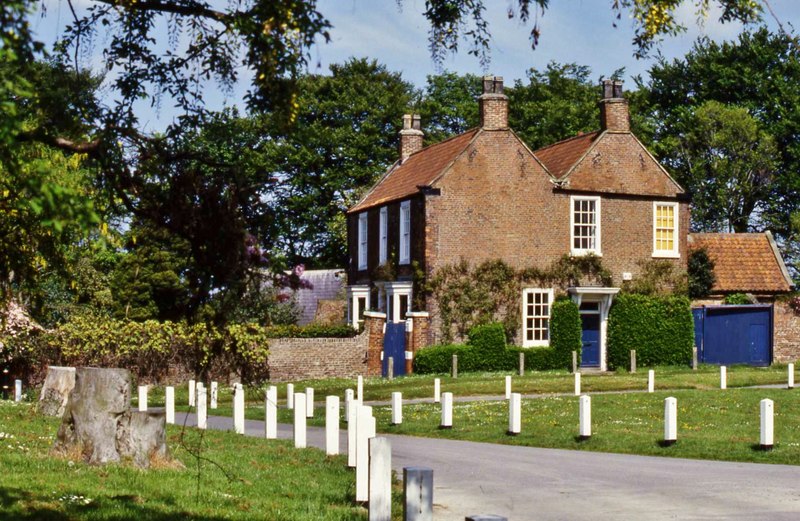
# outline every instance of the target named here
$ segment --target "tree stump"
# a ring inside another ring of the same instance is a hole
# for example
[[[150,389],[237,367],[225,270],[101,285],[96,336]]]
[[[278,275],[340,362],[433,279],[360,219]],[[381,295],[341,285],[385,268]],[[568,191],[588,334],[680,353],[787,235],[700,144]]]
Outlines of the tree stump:
[[[63,367],[49,366],[38,404],[37,411],[42,414],[48,416],[63,416],[65,410],[68,402],[69,395],[75,385],[75,367]]]
[[[77,368],[75,372],[75,385],[70,395],[53,450],[58,453],[69,454],[79,453],[88,464],[102,464],[128,459],[141,468],[148,468],[153,456],[167,457],[165,428],[166,424],[164,413],[130,411],[131,389],[131,376],[129,371],[124,369]]]

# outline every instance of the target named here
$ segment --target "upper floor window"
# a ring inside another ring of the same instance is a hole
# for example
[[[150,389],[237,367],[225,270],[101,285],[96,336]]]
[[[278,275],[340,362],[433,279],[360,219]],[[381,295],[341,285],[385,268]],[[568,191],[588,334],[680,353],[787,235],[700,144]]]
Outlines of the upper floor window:
[[[363,212],[359,214],[358,221],[358,269],[361,270],[367,269],[367,216],[367,212]]]
[[[590,253],[601,255],[601,228],[600,224],[601,206],[600,197],[570,196],[571,209],[570,216],[570,225],[571,255],[582,255]]]
[[[679,257],[678,240],[678,203],[674,202],[654,202],[653,209],[653,257]]]
[[[379,229],[380,233],[379,248],[379,264],[384,264],[387,260],[388,229],[388,211],[387,207],[381,207],[379,215]]]
[[[523,347],[544,346],[549,345],[549,323],[554,293],[552,289],[523,289],[523,307],[522,311],[523,319]]]
[[[411,225],[410,221],[411,217],[410,205],[410,201],[405,201],[401,203],[400,210],[400,237],[399,260],[399,264],[408,264],[410,261],[410,235]]]

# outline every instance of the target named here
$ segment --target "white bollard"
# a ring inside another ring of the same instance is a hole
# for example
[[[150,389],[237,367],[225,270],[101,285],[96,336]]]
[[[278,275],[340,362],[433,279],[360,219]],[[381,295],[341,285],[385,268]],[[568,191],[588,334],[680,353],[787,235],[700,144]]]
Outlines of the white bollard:
[[[138,410],[145,413],[148,409],[148,388],[145,384],[145,386],[138,386]]]
[[[197,423],[197,427],[200,429],[207,429],[207,392],[205,387],[200,381],[196,386],[196,401]]]
[[[654,391],[654,369],[653,371],[652,369],[648,371],[648,393],[653,393]]]
[[[291,410],[294,409],[294,384],[289,383],[286,388],[287,398],[287,409]]]
[[[788,385],[787,385],[789,389],[793,389],[794,387],[794,363],[789,363],[788,366],[787,374],[788,380]]]
[[[210,385],[210,409],[217,409],[218,405],[218,382],[212,381]]]
[[[295,407],[294,410],[294,427],[293,436],[295,448],[306,448],[306,393],[295,393],[294,400]]]
[[[338,455],[339,451],[340,437],[339,433],[340,427],[340,400],[338,396],[326,396],[326,455]]]
[[[351,406],[351,402],[353,402],[355,398],[354,397],[354,391],[351,389],[345,389],[344,406],[344,414],[345,422],[349,422],[349,411]]]
[[[444,392],[441,397],[441,422],[439,428],[442,429],[451,429],[453,424],[453,392]]]
[[[244,389],[241,383],[234,384],[234,409],[233,413],[234,417],[234,431],[238,434],[245,434],[245,402]]]
[[[669,397],[665,399],[664,426],[664,438],[663,445],[668,446],[674,444],[677,440],[677,400],[673,397]]]
[[[175,398],[174,387],[168,385],[165,389],[165,399],[166,419],[166,423],[171,424],[175,424]]]
[[[402,400],[402,392],[392,392],[391,405],[391,425],[398,425],[402,423],[403,414],[402,407],[403,407]]]
[[[591,436],[591,398],[587,395],[582,395],[579,399],[579,440],[588,440]]]
[[[521,431],[521,393],[511,393],[509,400],[509,424],[507,434],[510,435],[518,435]]]
[[[439,378],[435,378],[434,381],[434,403],[440,403],[441,399],[441,383]]]
[[[306,417],[311,419],[314,415],[314,389],[310,387],[305,389],[306,397]]]
[[[424,467],[403,467],[403,474],[404,489],[403,498],[404,507],[403,512],[403,521],[433,521],[433,469]]]
[[[195,406],[196,383],[194,379],[190,379],[188,383],[189,399],[188,397],[189,402],[189,406],[191,407]]]
[[[772,400],[768,399],[763,399],[760,403],[760,450],[772,450],[774,443],[774,404]]]
[[[511,399],[512,389],[512,383],[511,376],[506,376],[505,379],[505,397],[506,401]]]
[[[577,371],[574,375],[574,395],[578,397],[581,393],[581,373]]]
[[[369,462],[368,485],[368,521],[391,521],[392,493],[392,487],[391,444],[389,439],[384,437],[375,437],[369,440]]]
[[[15,399],[14,397],[15,402],[21,402],[22,400],[22,380],[18,379],[15,379]]]
[[[359,375],[357,378],[357,390],[356,399],[361,403],[363,403],[363,376]]]
[[[726,366],[720,366],[720,389],[727,389],[727,370]]]
[[[273,385],[267,388],[265,399],[265,439],[277,439],[277,410],[278,394],[277,387]]]
[[[369,473],[369,439],[375,436],[375,420],[372,414],[372,407],[360,405],[356,408],[358,409],[356,422],[357,426],[356,443],[356,501],[368,501]]]
[[[352,468],[356,468],[356,448],[359,404],[354,398],[350,403],[347,413],[347,421],[348,425],[347,438],[348,442],[347,446],[348,456],[348,467]]]

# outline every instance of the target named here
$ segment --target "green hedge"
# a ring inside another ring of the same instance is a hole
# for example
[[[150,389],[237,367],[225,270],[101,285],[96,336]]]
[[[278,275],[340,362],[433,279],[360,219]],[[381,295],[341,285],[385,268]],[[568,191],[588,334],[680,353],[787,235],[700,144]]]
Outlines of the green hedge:
[[[579,364],[582,347],[582,327],[579,309],[576,303],[568,299],[564,299],[553,302],[550,326],[550,345],[554,352],[552,363],[556,368],[571,369],[572,365],[572,352],[577,351]]]
[[[629,368],[631,350],[636,350],[638,366],[673,365],[687,365],[691,363],[694,340],[694,328],[690,302],[686,297],[675,296],[667,297],[648,296],[633,294],[621,294],[616,299],[609,314],[607,336],[609,369]]]

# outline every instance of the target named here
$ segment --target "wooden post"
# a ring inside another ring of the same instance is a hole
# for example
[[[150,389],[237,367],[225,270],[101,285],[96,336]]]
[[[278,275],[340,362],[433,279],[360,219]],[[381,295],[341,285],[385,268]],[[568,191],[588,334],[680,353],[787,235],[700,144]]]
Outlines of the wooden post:
[[[520,376],[524,376],[525,366],[525,353],[521,352],[519,354],[519,366],[518,375]]]
[[[344,414],[345,422],[349,422],[349,410],[355,400],[354,390],[350,389],[345,389],[344,409],[345,407]]]
[[[276,386],[269,386],[267,389],[265,399],[265,439],[277,439],[277,408],[278,394]]]
[[[291,410],[294,409],[294,384],[289,383],[286,388],[287,404],[287,409]]]
[[[348,442],[347,446],[348,458],[348,467],[352,468],[356,467],[357,430],[358,426],[358,411],[360,407],[359,402],[354,399],[350,403],[346,416],[348,424],[347,438]]]
[[[509,402],[509,425],[507,433],[509,435],[518,435],[521,431],[521,393],[512,393]]]
[[[18,379],[15,379],[15,399],[14,397],[15,402],[21,402],[22,400],[22,380]],[[146,401],[145,404],[146,406]]]
[[[505,379],[505,399],[510,401],[511,397],[512,386],[511,381],[511,376],[506,376]]]
[[[770,450],[773,448],[774,440],[774,404],[772,400],[768,399],[763,399],[760,403],[760,450]]]
[[[788,389],[793,389],[794,387],[794,363],[790,363],[788,364],[787,373],[787,385]]]
[[[446,392],[442,394],[441,409],[441,420],[439,428],[442,429],[451,429],[453,422],[453,394],[450,392]]]
[[[664,432],[664,440],[663,445],[668,446],[677,442],[677,400],[673,397],[669,397],[665,399]]]
[[[359,405],[356,423],[357,424],[356,443],[356,501],[363,502],[368,501],[369,497],[368,493],[369,483],[369,439],[375,437],[375,420],[372,414],[372,407]]]
[[[452,358],[452,368],[451,375],[454,379],[458,377],[458,355],[453,353]]]
[[[391,491],[392,486],[391,446],[390,439],[383,437],[373,437],[369,441],[368,517],[368,521],[391,521],[392,496]]]
[[[727,370],[726,366],[720,366],[720,389],[727,389]]]
[[[581,373],[577,371],[574,375],[574,395],[578,397],[581,393]]]
[[[389,357],[387,363],[387,377],[389,381],[392,381],[394,376],[394,357]]]
[[[138,386],[138,410],[144,412],[148,411],[148,388],[145,384],[145,386]],[[19,382],[19,380],[16,381]]]
[[[210,409],[217,409],[218,405],[218,382],[212,381],[210,385]]]
[[[391,425],[398,425],[402,423],[402,418],[403,414],[402,407],[403,407],[402,400],[402,392],[392,392],[391,399]]]
[[[441,399],[441,383],[439,378],[435,378],[434,381],[434,403],[440,403]]]
[[[356,398],[358,402],[363,403],[363,376],[359,375],[358,374],[357,381],[357,391]]]
[[[326,396],[326,454],[330,456],[339,454],[339,448],[340,438],[339,434],[340,406],[340,401],[338,396]]]
[[[194,379],[190,379],[188,383],[189,398],[188,396],[189,406],[191,407],[195,406],[196,383]]]
[[[648,393],[653,393],[654,391],[654,370],[650,369],[652,370],[648,370]]]
[[[636,365],[636,351],[634,350],[630,350],[630,373],[636,373],[637,368]]]
[[[196,386],[196,392],[197,394],[196,399],[197,427],[200,429],[207,429],[207,392],[202,382],[198,382]]]
[[[402,521],[433,521],[433,469],[422,467],[404,467],[403,472],[404,489],[403,498],[404,511]]]
[[[166,423],[171,424],[175,424],[175,402],[174,387],[170,386],[166,386],[165,391]]]
[[[311,419],[314,415],[314,389],[310,387],[305,388],[306,400],[306,417]]]
[[[306,393],[295,393],[294,401],[294,425],[293,436],[295,448],[306,448]]]
[[[572,373],[576,373],[578,369],[577,370],[578,366],[577,351],[572,351]]]
[[[234,409],[233,413],[234,417],[234,429],[237,434],[245,434],[245,401],[244,390],[242,384],[238,383],[234,387]]]
[[[692,352],[692,369],[697,371],[698,367],[698,352],[697,347],[693,347]]]
[[[582,395],[579,400],[579,438],[581,441],[588,440],[591,436],[591,398],[587,395]]]

